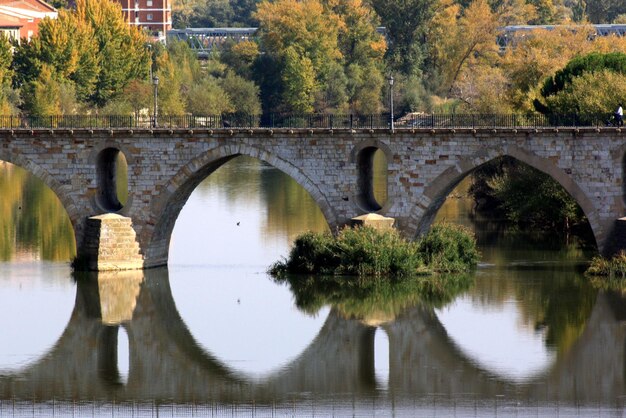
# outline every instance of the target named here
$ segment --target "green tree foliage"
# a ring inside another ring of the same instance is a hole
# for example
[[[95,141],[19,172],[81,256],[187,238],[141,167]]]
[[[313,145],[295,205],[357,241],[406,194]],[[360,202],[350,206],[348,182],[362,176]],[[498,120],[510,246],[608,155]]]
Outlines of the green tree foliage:
[[[187,102],[185,107],[188,113],[200,115],[209,114],[214,115],[233,112],[235,110],[231,103],[230,98],[215,78],[210,76],[202,79],[192,85],[191,89],[187,92],[186,97]]]
[[[427,27],[434,14],[436,0],[371,0],[371,5],[381,19],[381,24],[386,27],[390,44],[387,53],[387,57],[389,64],[393,69],[407,75],[414,74],[420,70],[424,53],[422,45],[424,44]]]
[[[253,14],[256,8],[257,0],[182,0],[173,3],[172,19],[174,27],[180,29],[188,27],[254,27],[259,23],[254,19]]]
[[[541,92],[544,97],[557,93],[564,88],[567,84],[571,83],[573,78],[580,76],[584,73],[593,73],[602,70],[607,70],[622,74],[626,74],[626,54],[619,52],[605,54],[597,52],[593,52],[586,55],[573,58],[563,69],[557,71],[555,75],[550,77],[545,81]]]
[[[258,43],[251,41],[243,41],[237,43],[231,42],[226,45],[220,56],[220,60],[224,63],[237,74],[243,77],[251,80],[253,77],[254,65],[260,54]]]
[[[235,111],[238,112],[251,115],[260,115],[261,113],[260,92],[259,87],[254,84],[254,82],[245,79],[231,72],[228,72],[225,77],[221,79],[221,86],[227,96]]]
[[[85,22],[93,28],[97,55],[100,61],[96,88],[88,100],[98,106],[102,106],[119,91],[123,90],[130,80],[144,78],[147,74],[150,63],[148,51],[145,47],[147,40],[144,34],[135,27],[126,23],[122,17],[120,5],[111,1],[101,0],[76,0],[76,16],[79,22]]]
[[[466,272],[475,267],[479,259],[475,238],[471,232],[462,226],[449,224],[437,224],[418,242],[404,240],[395,229],[385,230],[378,230],[368,226],[342,229],[335,237],[329,233],[318,233],[308,232],[297,237],[286,261],[276,263],[271,269],[272,274],[279,275],[284,273],[305,274],[341,275],[357,276],[366,279],[357,282],[339,277],[339,281],[348,284],[357,284],[370,285],[375,277],[386,276],[391,281],[416,275],[437,272]]]
[[[74,13],[66,10],[61,10],[57,19],[46,18],[39,24],[39,34],[28,43],[23,42],[16,49],[13,64],[16,74],[15,84],[19,86],[37,79],[44,65],[48,65],[50,70],[61,78],[76,84],[76,88],[79,99],[86,100],[95,90],[98,77],[100,59],[97,55],[93,28],[84,21],[79,21]]]
[[[559,92],[546,98],[546,103],[549,113],[564,114],[605,114],[614,111],[620,103],[622,104],[626,103],[626,74],[620,74],[606,69],[596,72],[586,72],[579,76],[574,78]]]
[[[313,111],[314,97],[313,95],[316,87],[315,72],[312,61],[306,56],[299,55],[294,48],[290,46],[286,50],[284,56],[284,68],[282,72],[282,80],[284,87],[283,97],[285,102],[293,112],[307,113]]]
[[[12,88],[12,81],[15,74],[11,67],[12,61],[12,47],[8,38],[4,36],[0,36],[0,114],[5,115],[12,115],[17,113],[17,106],[20,102],[19,97]]]
[[[549,176],[531,167],[511,158],[503,158],[487,164],[475,173],[475,180],[470,192],[476,201],[480,203],[479,210],[488,212],[505,217],[509,222],[519,226],[530,226],[562,232],[568,232],[572,227],[581,223],[585,220],[584,214],[576,202],[565,190],[561,185]]]
[[[39,34],[29,43],[25,42],[16,49],[13,66],[17,75],[15,84],[21,86],[39,79],[44,66],[47,65],[53,76],[60,80],[66,80],[74,85],[78,99],[97,106],[102,106],[120,92],[133,79],[145,77],[148,72],[149,56],[145,46],[147,39],[137,28],[126,24],[123,18],[120,5],[109,1],[85,0],[77,0],[75,11],[60,10],[58,19],[45,19],[41,22]]]
[[[384,52],[386,47],[384,40],[376,31],[376,15],[359,0],[344,1],[310,0],[299,2],[292,0],[280,0],[275,2],[265,1],[259,4],[256,16],[260,23],[259,36],[264,55],[259,56],[254,67],[264,98],[264,109],[271,111],[297,111],[342,112],[347,110],[363,113],[378,111],[380,107],[380,93],[383,82],[382,73]]]
[[[590,22],[595,24],[612,23],[615,18],[621,14],[626,13],[626,3],[622,0],[586,0],[586,14]]]
[[[575,57],[566,66],[544,82],[541,93],[545,103],[536,101],[536,108],[551,113],[604,113],[612,110],[626,99],[626,87],[624,83],[626,79],[626,54],[619,52],[605,54],[595,52],[586,55]]]

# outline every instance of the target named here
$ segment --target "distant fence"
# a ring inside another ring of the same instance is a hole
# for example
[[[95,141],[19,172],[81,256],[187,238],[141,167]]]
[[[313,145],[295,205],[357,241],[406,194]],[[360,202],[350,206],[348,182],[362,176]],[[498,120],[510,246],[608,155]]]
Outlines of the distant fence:
[[[315,129],[391,129],[390,114],[363,115],[341,114],[272,114],[268,115],[224,114],[201,116],[188,115],[176,116],[161,116],[156,119],[147,117],[90,115],[43,116],[39,117],[0,116],[0,129],[149,129],[153,128],[180,129],[229,129],[233,128],[246,129],[260,128]],[[524,128],[587,127],[614,126],[615,122],[611,114],[533,115],[495,114],[411,114],[394,120],[394,129],[488,128]]]

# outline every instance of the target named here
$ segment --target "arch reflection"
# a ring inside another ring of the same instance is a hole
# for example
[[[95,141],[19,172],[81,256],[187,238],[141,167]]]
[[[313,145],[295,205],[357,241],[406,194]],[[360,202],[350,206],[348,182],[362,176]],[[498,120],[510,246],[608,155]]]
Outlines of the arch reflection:
[[[521,385],[498,377],[478,367],[458,350],[437,318],[432,305],[421,301],[397,304],[394,309],[384,308],[382,312],[394,312],[384,317],[372,311],[367,316],[359,315],[353,305],[333,306],[317,335],[303,351],[284,368],[259,380],[234,372],[232,367],[199,346],[178,314],[170,289],[167,269],[143,271],[143,278],[118,276],[116,300],[124,300],[133,308],[117,310],[133,315],[112,315],[111,287],[102,287],[100,282],[110,280],[103,276],[77,277],[78,286],[74,311],[66,330],[49,353],[17,374],[0,374],[0,396],[4,399],[32,399],[32,393],[38,393],[38,399],[111,400],[167,400],[171,402],[214,402],[235,403],[249,401],[266,404],[307,400],[313,394],[318,397],[342,397],[407,401],[434,393],[448,394],[471,393],[489,400],[501,393],[513,393],[521,398],[549,402],[605,402],[625,395],[623,367],[626,331],[621,313],[626,311],[626,298],[616,294],[599,294],[582,334],[541,377]],[[381,390],[376,378],[375,355],[375,336],[378,328],[384,330],[389,340],[389,390]],[[125,327],[129,343],[129,376],[125,385],[115,373],[120,363],[113,358],[118,343],[113,336],[115,327]]]

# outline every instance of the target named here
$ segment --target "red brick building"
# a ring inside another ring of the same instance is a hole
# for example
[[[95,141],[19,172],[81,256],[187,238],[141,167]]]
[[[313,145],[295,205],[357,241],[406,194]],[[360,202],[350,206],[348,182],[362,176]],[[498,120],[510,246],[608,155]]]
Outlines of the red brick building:
[[[170,0],[115,0],[121,3],[123,12],[126,20],[129,24],[138,26],[147,29],[154,38],[164,42],[166,37],[167,31],[172,28],[171,8],[171,4]]]
[[[0,0],[0,32],[12,39],[20,39],[24,38],[29,40],[38,33],[38,24],[44,17],[56,18],[58,14],[55,8],[41,0]]]

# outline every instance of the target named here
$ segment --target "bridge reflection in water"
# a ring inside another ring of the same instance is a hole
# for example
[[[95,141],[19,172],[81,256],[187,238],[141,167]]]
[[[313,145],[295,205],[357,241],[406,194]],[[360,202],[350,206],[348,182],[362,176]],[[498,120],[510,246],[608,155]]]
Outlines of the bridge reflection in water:
[[[221,404],[288,405],[338,399],[396,405],[426,402],[434,397],[445,404],[470,399],[474,402],[497,399],[529,405],[554,404],[592,406],[597,404],[621,406],[626,393],[625,376],[626,299],[613,293],[599,293],[585,329],[576,342],[541,375],[520,383],[500,377],[478,367],[456,347],[437,318],[433,308],[419,304],[405,309],[400,314],[381,325],[389,339],[389,381],[386,390],[380,390],[375,375],[374,339],[377,327],[360,320],[347,318],[336,308],[332,309],[319,333],[304,351],[288,365],[258,379],[238,372],[198,345],[178,313],[170,288],[167,269],[79,275],[75,306],[67,327],[51,351],[38,361],[17,372],[0,376],[0,399],[7,401],[57,401],[150,402],[180,404]],[[129,349],[129,371],[127,379],[122,379],[118,366],[118,333],[121,326],[127,332]]]

